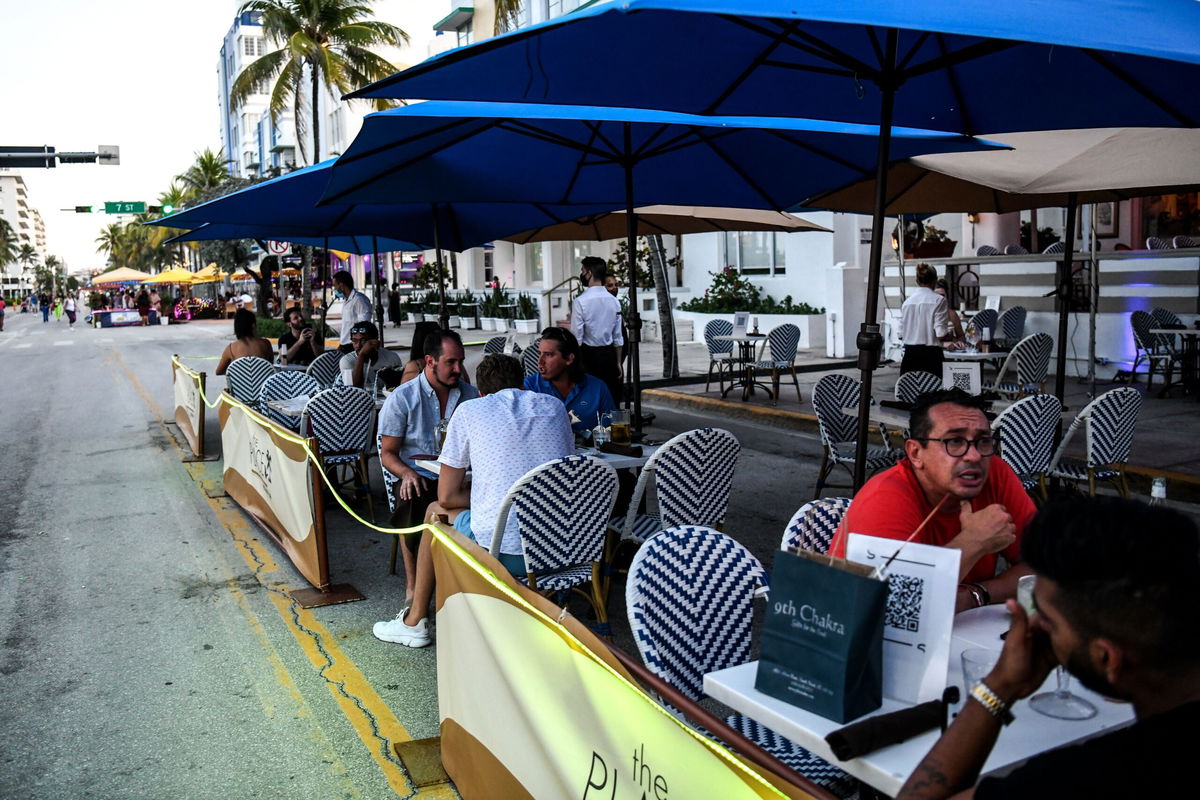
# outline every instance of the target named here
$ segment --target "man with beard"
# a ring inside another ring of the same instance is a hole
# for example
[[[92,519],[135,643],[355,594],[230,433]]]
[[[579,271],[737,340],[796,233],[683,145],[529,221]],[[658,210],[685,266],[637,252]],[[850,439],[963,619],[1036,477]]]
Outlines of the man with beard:
[[[379,337],[379,331],[373,322],[366,320],[355,323],[351,330],[350,341],[354,351],[343,356],[338,363],[345,385],[358,387],[374,393],[377,373],[385,368],[402,368],[404,364],[402,357],[394,351],[384,348]]]
[[[856,495],[832,544],[831,554],[844,558],[847,534],[857,533],[906,541],[924,523],[914,542],[961,549],[960,580],[956,598],[956,612],[1014,598],[1018,578],[1029,570],[1018,563],[1022,533],[1037,511],[1014,471],[995,454],[996,443],[980,399],[957,389],[928,393],[919,398],[910,415],[910,435],[905,444],[905,457],[895,466],[871,478]],[[997,575],[999,554],[1012,566]]]
[[[410,527],[423,521],[428,505],[437,498],[437,475],[416,466],[415,456],[437,454],[437,425],[443,419],[449,419],[460,402],[479,397],[479,389],[461,380],[464,351],[460,336],[450,330],[439,330],[427,335],[424,346],[425,369],[415,379],[401,385],[389,395],[380,412],[378,426],[381,437],[381,466],[398,480],[393,488],[396,504],[391,521],[393,527]],[[403,547],[406,582],[406,600],[411,600],[415,582],[415,570],[412,550]],[[417,542],[415,537],[405,537],[413,547]],[[374,327],[372,322],[358,324]]]
[[[1194,732],[1200,721],[1200,606],[1195,601],[1195,587],[1200,584],[1200,542],[1194,522],[1176,511],[1113,497],[1075,498],[1050,504],[1040,512],[1027,531],[1021,553],[1037,575],[1032,618],[1014,600],[1007,603],[1013,620],[997,665],[972,692],[954,722],[911,775],[897,800],[947,798],[1095,798],[1184,797],[1194,792]],[[1086,687],[1109,698],[1131,702],[1136,723],[1077,745],[1038,755],[1003,778],[987,778],[971,789],[1004,724],[1011,719],[1011,704],[1038,690],[1055,664],[1062,664]]]

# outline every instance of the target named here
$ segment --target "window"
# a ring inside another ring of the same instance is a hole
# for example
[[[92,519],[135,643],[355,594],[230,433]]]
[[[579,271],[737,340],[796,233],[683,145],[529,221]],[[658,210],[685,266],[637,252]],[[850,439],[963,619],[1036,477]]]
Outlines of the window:
[[[784,242],[783,237],[773,232],[726,232],[725,237],[726,263],[733,266],[742,274],[781,275],[786,273]]]
[[[548,0],[547,7],[547,18],[551,19],[573,11],[581,5],[582,0]]]
[[[468,21],[456,29],[457,46],[463,46],[473,42],[473,37],[472,22]]]
[[[492,281],[494,277],[494,251],[490,248],[485,248],[483,255],[484,273],[484,282],[488,283]],[[540,253],[540,244],[538,247]]]
[[[530,284],[540,284],[544,279],[544,243],[533,243],[525,246],[525,251],[527,255],[529,278]]]

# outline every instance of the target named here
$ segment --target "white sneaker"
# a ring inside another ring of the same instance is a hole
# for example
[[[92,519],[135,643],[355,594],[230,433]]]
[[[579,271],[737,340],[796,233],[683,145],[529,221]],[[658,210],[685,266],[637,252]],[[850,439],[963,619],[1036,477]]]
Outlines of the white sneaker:
[[[407,608],[391,620],[375,623],[372,630],[374,636],[380,640],[415,648],[425,647],[430,645],[432,641],[428,629],[428,619],[423,619],[415,626],[405,625],[404,620]]]

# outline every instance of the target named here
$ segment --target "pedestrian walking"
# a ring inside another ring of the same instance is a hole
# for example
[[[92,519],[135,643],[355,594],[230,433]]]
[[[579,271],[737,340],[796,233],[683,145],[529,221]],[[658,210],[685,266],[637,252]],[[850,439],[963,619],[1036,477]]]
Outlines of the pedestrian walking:
[[[75,298],[69,294],[64,304],[64,309],[67,315],[69,324],[69,330],[74,330],[75,326],[77,311],[77,307]]]
[[[3,332],[4,328],[4,319],[6,311],[6,304],[2,296],[0,296],[0,332]]]
[[[148,292],[143,288],[136,299],[136,305],[140,318],[140,326],[149,326],[150,297]]]
[[[61,321],[63,309],[62,296],[60,295],[55,299],[54,308],[56,323]]]
[[[388,295],[388,320],[392,323],[394,327],[399,327],[401,323],[401,310],[400,297],[398,289],[398,284],[393,283]]]
[[[51,302],[50,297],[46,294],[42,294],[39,302],[43,318],[43,323],[47,323],[51,309]]]

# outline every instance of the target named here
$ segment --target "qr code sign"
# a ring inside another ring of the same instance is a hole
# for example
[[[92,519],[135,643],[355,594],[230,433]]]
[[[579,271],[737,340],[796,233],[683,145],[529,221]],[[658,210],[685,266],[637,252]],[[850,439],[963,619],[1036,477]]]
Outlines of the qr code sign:
[[[920,623],[922,594],[925,581],[920,577],[892,574],[889,579],[889,590],[885,613],[885,625],[903,631],[918,632]]]
[[[963,390],[964,392],[971,393],[972,389],[972,377],[971,373],[963,371],[951,371],[951,375],[953,386],[950,388],[955,388]]]

